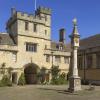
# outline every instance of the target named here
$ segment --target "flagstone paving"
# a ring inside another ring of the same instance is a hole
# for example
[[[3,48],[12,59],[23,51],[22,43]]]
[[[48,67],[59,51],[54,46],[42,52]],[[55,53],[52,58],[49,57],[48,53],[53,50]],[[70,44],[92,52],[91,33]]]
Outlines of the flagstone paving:
[[[100,100],[100,86],[96,86],[95,88],[97,89],[93,90],[88,90],[89,88],[89,86],[83,86],[83,89],[85,90],[75,93],[71,93],[64,91],[67,90],[68,86],[66,85],[59,86],[45,85],[31,85],[29,86],[24,86],[18,87],[20,86],[8,87],[0,87],[0,100]]]

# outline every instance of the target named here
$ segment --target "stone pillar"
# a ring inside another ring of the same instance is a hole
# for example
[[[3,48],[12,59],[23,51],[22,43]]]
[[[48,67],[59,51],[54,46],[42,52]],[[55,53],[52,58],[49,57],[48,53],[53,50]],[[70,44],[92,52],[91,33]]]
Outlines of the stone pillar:
[[[78,75],[77,62],[77,49],[76,47],[73,51],[73,76],[77,77]]]
[[[70,73],[69,82],[69,91],[72,92],[78,91],[81,90],[81,81],[79,76],[78,75],[77,61],[77,50],[79,46],[79,40],[80,36],[77,29],[77,25],[75,24],[77,24],[77,20],[75,19],[73,20],[74,26],[73,31],[71,35],[70,34],[71,42],[71,46],[72,50],[71,57],[71,61],[70,68],[71,66],[70,70],[71,69],[69,73]]]

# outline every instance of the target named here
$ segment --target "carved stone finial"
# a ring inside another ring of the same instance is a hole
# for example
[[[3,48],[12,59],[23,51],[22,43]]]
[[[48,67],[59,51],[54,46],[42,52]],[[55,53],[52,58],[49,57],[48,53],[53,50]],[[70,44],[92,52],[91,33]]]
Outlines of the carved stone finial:
[[[74,26],[78,25],[77,24],[77,19],[75,18],[74,17],[73,22]]]

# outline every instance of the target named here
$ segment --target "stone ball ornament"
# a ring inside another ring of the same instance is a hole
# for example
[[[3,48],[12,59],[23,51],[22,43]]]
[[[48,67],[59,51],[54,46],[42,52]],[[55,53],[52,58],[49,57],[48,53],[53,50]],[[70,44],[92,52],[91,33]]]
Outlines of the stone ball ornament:
[[[73,20],[73,24],[76,25],[77,25],[77,19],[75,17]]]

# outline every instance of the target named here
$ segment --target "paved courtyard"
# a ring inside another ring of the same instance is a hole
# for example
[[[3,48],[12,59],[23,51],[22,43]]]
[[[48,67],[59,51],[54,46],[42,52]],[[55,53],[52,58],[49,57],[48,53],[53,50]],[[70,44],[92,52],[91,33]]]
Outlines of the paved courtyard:
[[[0,90],[0,100],[100,100],[100,89],[99,85],[97,88],[96,86],[96,89],[91,91],[87,90],[90,87],[86,86],[88,87],[84,86],[86,87],[83,86],[83,87],[85,90],[78,93],[69,93],[65,91],[67,88],[67,86],[63,85],[65,86],[55,86],[43,85],[45,86],[39,85],[32,85],[34,86],[30,85],[32,86],[24,86],[20,87],[16,86],[12,87],[1,87]]]

